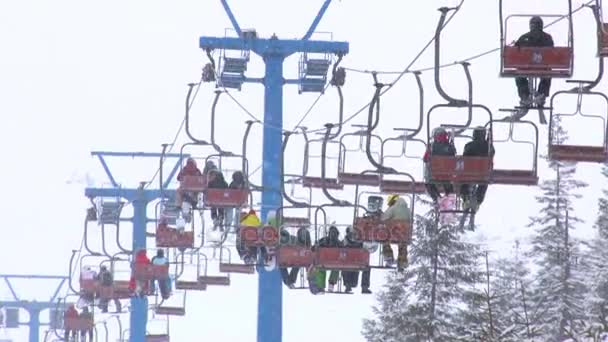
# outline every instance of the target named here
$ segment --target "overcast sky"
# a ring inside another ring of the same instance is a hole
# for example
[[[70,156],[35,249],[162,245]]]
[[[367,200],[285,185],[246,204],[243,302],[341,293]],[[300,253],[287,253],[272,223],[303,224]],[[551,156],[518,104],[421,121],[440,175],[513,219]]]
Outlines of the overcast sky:
[[[5,180],[0,206],[4,225],[0,246],[0,273],[67,274],[71,250],[80,248],[83,221],[88,201],[84,196],[85,174],[99,186],[108,186],[98,162],[89,156],[91,150],[160,152],[160,145],[172,140],[184,116],[184,101],[188,83],[198,81],[207,56],[197,47],[200,35],[223,36],[230,24],[219,1],[74,1],[11,0],[0,2],[0,134],[4,155],[0,176]],[[387,1],[334,1],[317,29],[328,33],[313,37],[350,42],[350,53],[343,59],[342,66],[367,70],[402,71],[434,34],[440,6],[453,5],[458,1],[433,0],[413,2]],[[171,320],[172,340],[254,341],[256,330],[257,276],[236,276],[230,288],[214,288],[199,294],[188,294],[187,317]],[[284,290],[283,336],[285,342],[342,340],[360,341],[361,319],[370,317],[374,296],[319,296]],[[528,216],[538,213],[535,188],[492,186],[477,220],[481,229],[470,237],[484,240],[495,255],[508,250],[515,238],[529,235]],[[442,63],[451,63],[498,47],[500,37],[497,1],[467,0],[442,37]],[[242,28],[255,28],[260,37],[298,38],[303,36],[323,1],[238,1],[229,1]],[[472,61],[475,103],[485,104],[500,118],[499,108],[513,107],[518,100],[513,79],[499,79],[499,56],[497,52]],[[391,128],[418,126],[418,94],[414,77],[408,73],[382,99],[382,111],[378,133],[384,138],[397,134]],[[597,68],[595,30],[592,14],[587,8],[575,14],[575,79],[594,79]],[[224,150],[239,151],[248,114],[225,94],[218,105],[217,142]],[[605,183],[596,165],[582,165],[576,175],[592,185],[576,205],[578,215],[587,220],[576,235],[588,237],[595,216],[597,197]],[[126,187],[151,179],[159,160],[109,159],[115,178]],[[371,75],[348,72],[344,88],[346,117],[370,100],[373,90]],[[297,94],[297,86],[287,85],[284,92],[284,128],[293,129],[318,94]],[[337,120],[338,97],[335,89],[329,88],[302,124],[312,129]],[[209,111],[213,96],[213,84],[203,84],[192,111],[194,135],[209,139]],[[565,121],[574,142],[600,143],[603,135],[598,121],[578,117]],[[529,150],[497,144],[496,164],[506,168],[526,168],[534,160]],[[241,92],[230,92],[254,117],[263,119],[263,86],[247,83]],[[442,69],[442,83],[451,96],[463,98],[467,94],[466,80],[459,66]],[[51,293],[45,282],[15,283],[24,298],[46,299]],[[250,137],[249,154],[251,171],[261,165],[261,126],[255,126]],[[434,89],[432,71],[423,73],[425,92],[425,110],[442,101]],[[433,114],[431,124],[466,121],[466,109]],[[543,1],[527,12],[567,13],[566,1]],[[566,44],[567,22],[563,21],[549,29],[557,44]],[[346,163],[359,171],[369,167],[362,154],[348,154]],[[262,77],[264,69],[260,57],[252,56],[247,76]],[[285,78],[296,78],[299,55],[294,55],[285,62]],[[527,18],[510,24],[509,42],[527,29]],[[414,159],[399,164],[418,178],[422,176],[421,162]],[[429,47],[412,69],[431,67],[434,51]],[[506,14],[525,11],[528,0],[509,1]],[[293,138],[289,148],[290,157],[303,155],[302,138]],[[288,158],[287,172],[301,174],[301,158]],[[606,116],[606,104],[596,103],[586,106],[588,112]],[[377,292],[384,280],[382,272],[372,272],[372,290]],[[539,153],[546,154],[547,126],[541,126]],[[328,214],[339,223],[348,224],[349,213],[336,211]],[[559,111],[572,111],[575,99],[568,98]],[[131,245],[127,225],[120,236],[123,245]],[[495,136],[505,136],[509,125],[496,125]],[[530,132],[523,128],[515,130],[517,137],[530,140]],[[93,245],[100,249],[99,229],[90,236]],[[539,163],[541,179],[550,177],[543,160]],[[27,330],[9,332],[15,340],[23,339]],[[353,194],[350,189],[335,195],[353,201]],[[348,124],[366,122],[366,110]],[[567,88],[563,80],[555,80],[553,90]],[[485,124],[486,118],[476,114],[474,124]],[[311,173],[319,174],[318,163],[311,161]],[[398,75],[382,75],[383,82],[390,82]],[[188,150],[202,158],[208,150]],[[4,285],[0,285],[0,297],[10,295]],[[177,140],[178,146],[187,141],[183,131]],[[388,151],[399,152],[400,144],[394,144]],[[535,111],[526,118],[539,122]],[[108,228],[108,241],[112,241],[113,228]],[[315,202],[323,201],[322,195],[315,193]],[[408,152],[420,156],[422,148]],[[259,184],[259,171],[251,179]],[[578,8],[583,1],[575,0],[573,7]],[[604,81],[596,89],[605,92]],[[115,252],[115,244],[109,244],[108,249]]]

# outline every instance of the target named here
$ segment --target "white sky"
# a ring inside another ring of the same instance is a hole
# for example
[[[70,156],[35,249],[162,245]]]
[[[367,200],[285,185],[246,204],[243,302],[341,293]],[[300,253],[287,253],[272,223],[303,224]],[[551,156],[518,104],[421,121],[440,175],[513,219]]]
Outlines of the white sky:
[[[84,210],[89,204],[79,179],[89,172],[100,187],[106,181],[97,162],[88,155],[91,150],[160,152],[160,144],[171,141],[183,117],[186,83],[197,82],[207,56],[197,47],[200,35],[221,36],[230,24],[219,1],[74,1],[11,0],[0,2],[0,111],[2,118],[0,137],[5,157],[0,177],[6,180],[0,204],[5,225],[0,243],[0,273],[66,274],[71,251],[80,247]],[[402,70],[434,34],[440,5],[456,5],[457,1],[433,0],[405,5],[405,1],[334,1],[317,30],[333,32],[333,40],[350,41],[350,53],[343,59],[342,66],[372,70]],[[188,294],[187,317],[170,321],[173,341],[212,339],[220,341],[253,341],[256,334],[257,276],[234,276],[230,288],[213,288],[200,294]],[[360,341],[361,319],[370,317],[374,296],[319,296],[284,290],[283,337],[286,342],[308,341],[312,333],[320,341],[344,340]],[[538,213],[534,188],[493,186],[476,221],[482,226],[475,236],[487,238],[493,252],[508,251],[514,238],[529,235],[528,216]],[[457,61],[499,46],[498,2],[467,0],[442,37],[442,63]],[[304,34],[323,1],[238,1],[229,2],[242,28],[255,27],[260,37],[299,38]],[[499,118],[498,108],[512,107],[518,101],[513,79],[500,79],[498,52],[472,62],[475,102],[487,105]],[[414,77],[408,74],[383,98],[379,134],[385,137],[395,135],[391,127],[416,127],[418,118],[418,95]],[[575,79],[594,79],[596,70],[595,29],[591,13],[587,8],[575,15]],[[239,152],[247,115],[225,95],[218,106],[217,141],[223,149]],[[591,185],[577,205],[577,214],[588,221],[577,234],[588,237],[595,216],[597,196],[605,183],[596,165],[580,165],[578,177]],[[117,180],[128,187],[153,176],[158,160],[108,160]],[[351,115],[370,99],[373,91],[371,76],[349,72],[345,87],[345,116]],[[292,129],[318,94],[298,95],[296,85],[286,85],[284,92],[284,127]],[[204,84],[192,111],[195,135],[209,140],[209,111],[213,95],[213,85]],[[303,124],[313,129],[337,120],[338,99],[335,90],[330,88]],[[257,84],[249,84],[233,94],[255,117],[263,118],[263,87]],[[466,81],[459,66],[441,70],[445,90],[454,97],[466,96]],[[573,139],[601,138],[602,129],[592,120],[579,118],[567,122]],[[511,167],[525,167],[531,158],[524,151],[497,145],[496,163]],[[256,125],[251,134],[249,149],[251,170],[257,168],[261,160],[261,128]],[[424,72],[425,110],[442,101],[434,89],[432,72]],[[50,295],[41,282],[19,285],[23,297],[44,299]],[[536,1],[534,6],[548,13],[566,13],[565,1]],[[251,77],[263,76],[263,63],[254,55],[246,73]],[[297,78],[297,54],[285,61],[285,78]],[[565,20],[549,30],[558,44],[565,41]],[[427,50],[413,69],[432,66],[433,48]],[[509,41],[527,29],[527,21],[513,22]],[[293,137],[288,154],[302,156],[301,139]],[[288,158],[287,172],[301,172],[301,158]],[[346,161],[355,168],[369,168],[367,162],[354,154]],[[384,280],[381,272],[372,272],[372,290],[378,292]],[[506,13],[529,6],[530,0],[516,0]],[[540,154],[546,154],[546,126],[541,126]],[[412,160],[406,168],[419,178],[421,166]],[[28,329],[8,332],[15,340],[24,340]],[[563,80],[554,80],[552,90],[567,88]],[[590,111],[605,115],[601,104],[592,104]],[[348,214],[329,213],[334,220],[348,220]],[[123,230],[122,244],[130,246],[128,228]],[[366,122],[366,111],[350,123]],[[446,113],[431,120],[435,123],[449,119]],[[550,177],[541,161],[540,178]],[[467,118],[462,110],[453,122],[462,122]],[[352,200],[350,189],[336,196]],[[8,291],[0,284],[0,296],[7,297]],[[570,98],[563,108],[568,111],[574,102]],[[538,122],[535,111],[526,118]],[[99,246],[99,237],[92,237],[93,245]],[[606,90],[604,81],[595,89]],[[315,193],[315,201],[323,201],[323,197]],[[183,133],[177,143],[187,142]],[[394,75],[381,78],[389,83]],[[259,184],[259,172],[252,180]],[[574,9],[583,2],[575,0]]]

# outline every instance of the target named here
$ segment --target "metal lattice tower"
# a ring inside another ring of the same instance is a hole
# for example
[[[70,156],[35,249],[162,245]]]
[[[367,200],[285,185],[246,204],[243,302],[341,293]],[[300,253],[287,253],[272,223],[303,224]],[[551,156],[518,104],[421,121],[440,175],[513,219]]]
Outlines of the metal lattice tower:
[[[239,89],[244,82],[261,83],[265,87],[264,104],[263,155],[262,196],[262,206],[261,217],[264,222],[269,211],[278,209],[282,204],[282,199],[279,193],[271,190],[281,188],[281,156],[283,117],[283,84],[298,84],[300,92],[322,92],[327,78],[320,75],[327,72],[328,66],[315,65],[315,60],[300,60],[300,78],[293,80],[283,79],[283,61],[294,53],[311,54],[336,54],[341,56],[348,53],[349,47],[348,42],[340,42],[309,40],[332,0],[325,1],[307,32],[302,39],[279,39],[275,36],[268,39],[258,38],[255,33],[242,31],[226,0],[220,0],[238,37],[208,37],[204,36],[200,38],[200,48],[208,52],[215,49],[241,51],[241,56],[236,58],[223,57],[223,69],[219,71],[217,82],[220,87]],[[267,272],[263,267],[259,267],[258,305],[257,342],[282,342],[282,285],[279,268]],[[249,58],[249,50],[262,58],[265,64],[265,73],[263,78],[248,78],[243,75]]]

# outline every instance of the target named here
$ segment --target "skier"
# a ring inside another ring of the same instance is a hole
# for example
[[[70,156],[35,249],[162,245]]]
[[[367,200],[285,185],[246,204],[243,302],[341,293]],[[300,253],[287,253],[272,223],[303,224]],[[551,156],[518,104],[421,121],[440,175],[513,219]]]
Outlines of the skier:
[[[487,138],[486,129],[483,127],[476,127],[473,132],[473,140],[467,143],[464,148],[463,156],[480,156],[478,157],[488,156],[493,157],[495,153],[493,146],[491,146]],[[469,184],[462,184],[460,190],[465,209],[469,208],[475,212],[483,201],[487,190],[487,184],[477,184],[473,185]],[[472,200],[470,197],[471,194],[475,194]]]
[[[426,151],[423,160],[425,164],[425,169],[426,188],[434,203],[437,203],[440,196],[440,192],[435,184],[431,183],[430,176],[430,158],[432,155],[443,156],[456,156],[456,147],[450,142],[449,135],[444,128],[439,127],[434,129],[433,134],[433,141]],[[442,184],[446,195],[453,193],[453,187],[451,183],[447,182]]]

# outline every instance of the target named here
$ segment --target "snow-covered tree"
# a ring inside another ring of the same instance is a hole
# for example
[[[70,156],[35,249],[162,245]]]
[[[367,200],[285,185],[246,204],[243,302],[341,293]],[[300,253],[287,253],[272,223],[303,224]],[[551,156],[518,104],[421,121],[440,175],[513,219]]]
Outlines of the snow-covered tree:
[[[584,263],[586,270],[586,278],[590,282],[589,287],[590,291],[586,301],[586,307],[588,310],[587,331],[587,335],[595,340],[599,340],[599,336],[608,332],[608,279],[606,276],[608,273],[608,190],[604,189],[603,196],[599,200],[599,214],[595,224],[596,232],[595,236],[589,243],[589,249],[584,258]],[[608,178],[608,165],[604,165],[602,172],[604,177]]]
[[[536,317],[539,308],[530,301],[530,283],[529,270],[527,265],[527,261],[522,254],[519,241],[516,241],[513,253],[510,257],[498,259],[495,267],[496,271],[492,283],[496,299],[495,304],[494,317],[498,340],[506,342],[511,342],[522,341],[530,339],[537,335],[532,322],[536,321]]]
[[[392,272],[388,277],[384,288],[378,295],[378,305],[373,308],[376,318],[363,321],[363,335],[371,342],[413,342],[434,340],[439,341],[457,341],[457,329],[460,323],[458,306],[463,302],[463,296],[469,291],[471,286],[480,282],[482,278],[479,262],[481,254],[477,246],[464,242],[461,237],[464,231],[458,225],[438,225],[433,210],[424,216],[417,216],[415,227],[415,237],[410,247],[409,266],[402,272]]]
[[[529,226],[536,229],[536,233],[532,240],[532,249],[530,255],[534,260],[538,269],[535,279],[531,301],[540,309],[533,324],[539,332],[542,340],[551,341],[559,341],[569,337],[575,337],[582,329],[582,321],[585,317],[582,272],[576,261],[579,254],[579,241],[572,237],[571,233],[576,223],[583,222],[574,215],[572,204],[573,200],[582,197],[574,191],[587,185],[583,182],[579,181],[575,178],[576,164],[548,160],[549,165],[555,174],[555,178],[543,181],[540,187],[542,194],[536,197],[539,203],[543,206],[538,216],[532,217]],[[557,117],[554,133],[560,143],[566,139],[566,133],[561,128]]]

